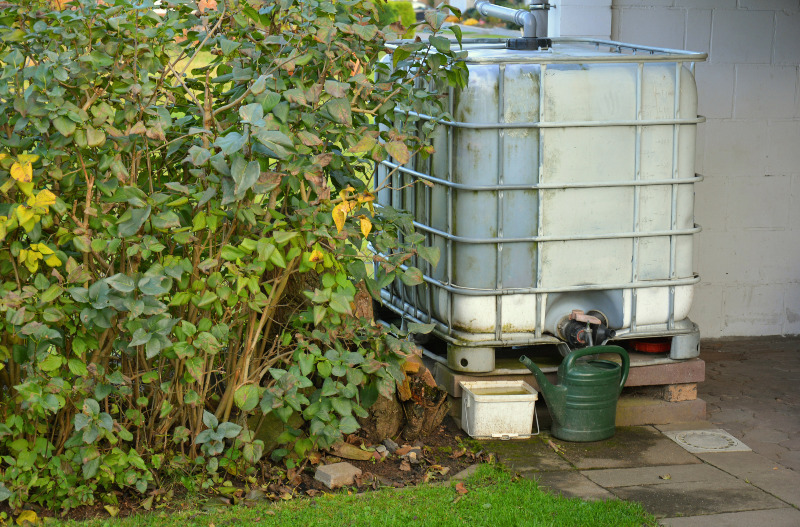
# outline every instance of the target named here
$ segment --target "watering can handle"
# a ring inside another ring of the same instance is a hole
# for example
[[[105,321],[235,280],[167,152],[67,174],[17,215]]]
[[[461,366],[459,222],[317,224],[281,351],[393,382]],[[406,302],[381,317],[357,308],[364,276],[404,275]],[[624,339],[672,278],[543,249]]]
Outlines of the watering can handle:
[[[572,368],[574,361],[581,357],[589,355],[594,355],[604,353],[614,353],[620,355],[622,362],[622,374],[619,386],[621,391],[628,377],[630,362],[627,352],[622,348],[618,346],[607,345],[605,346],[594,346],[572,351],[564,360],[563,365],[564,371],[568,371]]]

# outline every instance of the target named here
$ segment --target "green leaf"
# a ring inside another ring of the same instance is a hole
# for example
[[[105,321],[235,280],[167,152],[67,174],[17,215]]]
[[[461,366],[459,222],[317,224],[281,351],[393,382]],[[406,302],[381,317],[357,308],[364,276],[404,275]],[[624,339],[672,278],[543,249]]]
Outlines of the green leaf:
[[[429,42],[441,53],[446,53],[450,52],[450,42],[447,38],[439,36],[429,36]]]
[[[438,263],[440,259],[440,249],[437,247],[428,247],[424,246],[417,248],[417,254],[425,260],[430,263],[433,268],[437,267]]]
[[[241,410],[245,412],[250,412],[259,404],[259,391],[257,386],[253,384],[247,384],[239,387],[234,394],[234,401]]]
[[[350,400],[340,397],[333,397],[329,399],[334,410],[342,416],[347,416],[351,415],[352,406]]]
[[[402,281],[405,285],[412,286],[422,284],[424,280],[422,271],[415,267],[408,267],[400,277]]]
[[[104,145],[106,141],[106,134],[101,130],[96,129],[90,126],[86,128],[87,147],[100,147]]]
[[[221,36],[219,40],[220,47],[224,55],[228,55],[238,48],[241,43],[233,41],[227,39]]]
[[[231,245],[227,245],[222,248],[220,252],[220,256],[225,260],[230,261],[234,261],[243,257],[247,254],[245,251],[237,247]]]
[[[6,488],[4,484],[0,483],[0,502],[8,500],[13,494],[10,490]]]
[[[344,434],[351,434],[357,431],[360,427],[360,426],[354,417],[349,415],[342,418],[339,423],[339,431]]]
[[[211,153],[208,149],[195,145],[189,149],[188,154],[184,161],[189,161],[195,166],[202,166],[206,164],[211,157]]]
[[[263,119],[264,114],[264,110],[262,105],[257,103],[253,103],[240,107],[239,114],[243,123],[247,123],[252,124],[257,122]]]
[[[202,419],[204,424],[209,428],[216,429],[219,423],[215,415],[205,410],[204,410]]]
[[[247,141],[247,137],[235,131],[220,137],[215,141],[214,145],[220,148],[223,154],[228,155],[240,151]]]
[[[88,376],[88,370],[85,364],[81,360],[77,359],[70,359],[68,362],[69,369],[74,375],[83,377]]]
[[[64,116],[60,116],[51,121],[58,132],[67,137],[71,136],[74,132],[76,128],[76,123],[69,119]]]
[[[218,433],[223,435],[225,438],[230,439],[236,438],[242,431],[242,426],[236,424],[231,422],[224,422],[219,425],[217,429]]]
[[[350,102],[345,98],[334,98],[327,101],[323,107],[334,122],[350,126],[352,125],[352,116]]]
[[[118,223],[118,235],[123,238],[135,235],[143,225],[148,218],[151,212],[151,208],[149,205],[144,208],[136,208],[132,207],[122,216],[121,220],[127,216],[127,219]]]
[[[435,328],[435,324],[427,324],[408,322],[408,333],[426,334],[431,332]]]
[[[39,368],[43,371],[47,372],[51,372],[57,369],[62,365],[63,361],[61,356],[56,354],[49,354],[44,360],[39,363]]]
[[[238,156],[232,161],[231,171],[231,175],[235,183],[234,193],[238,196],[243,196],[247,190],[253,187],[258,180],[260,175],[260,164],[256,161],[251,161],[245,164],[244,159]]]
[[[133,279],[126,275],[121,273],[119,273],[107,278],[106,279],[106,283],[112,288],[120,292],[127,293],[132,292],[135,288],[135,283]]]
[[[451,24],[448,28],[449,29],[453,32],[460,47],[462,44],[462,32],[460,26],[459,26],[455,24]]]

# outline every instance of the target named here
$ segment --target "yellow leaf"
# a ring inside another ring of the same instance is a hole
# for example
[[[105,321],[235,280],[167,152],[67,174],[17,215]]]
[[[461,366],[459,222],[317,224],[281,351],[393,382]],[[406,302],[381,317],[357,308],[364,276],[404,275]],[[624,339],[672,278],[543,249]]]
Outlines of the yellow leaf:
[[[16,520],[17,525],[23,526],[27,521],[31,524],[37,524],[39,521],[38,515],[33,511],[29,510],[25,510],[19,514]]]
[[[20,205],[15,208],[15,213],[19,221],[20,225],[24,225],[29,221],[34,219],[35,214],[31,208],[23,205]]]
[[[17,184],[18,188],[27,196],[29,196],[29,197],[33,195],[33,191],[34,185],[32,182],[25,182],[19,181]]]
[[[59,258],[53,254],[49,256],[44,260],[47,265],[51,267],[57,267],[61,265],[61,262]]]
[[[309,261],[312,262],[320,262],[324,260],[324,255],[321,250],[315,249],[313,249],[309,257]]]
[[[18,156],[17,155],[17,160],[21,163],[26,163],[30,164],[35,162],[39,159],[40,155],[30,154],[22,154]]]
[[[54,251],[51,249],[46,245],[42,243],[38,244],[35,244],[31,245],[31,248],[34,249],[40,253],[44,255],[49,255],[54,254]]]
[[[56,200],[56,196],[50,191],[45,189],[38,193],[35,199],[35,206],[40,207],[48,207],[54,204]]]
[[[369,234],[372,229],[372,225],[370,220],[365,216],[359,216],[360,222],[360,229],[365,239]]]
[[[31,163],[25,163],[15,162],[11,168],[10,173],[13,178],[18,181],[27,183],[32,181],[32,167]]]
[[[9,155],[5,153],[0,153],[0,161],[9,157]]]
[[[347,202],[342,202],[335,206],[332,212],[332,216],[337,228],[339,233],[343,229],[347,214],[349,210]]]

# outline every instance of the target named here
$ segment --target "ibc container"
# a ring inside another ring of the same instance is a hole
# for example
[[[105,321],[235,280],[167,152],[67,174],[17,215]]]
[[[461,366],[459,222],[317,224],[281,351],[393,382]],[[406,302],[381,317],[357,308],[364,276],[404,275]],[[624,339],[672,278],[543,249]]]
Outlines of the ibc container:
[[[421,260],[410,262],[424,271],[425,285],[410,289],[398,281],[382,291],[384,305],[410,320],[435,324],[434,335],[448,343],[448,366],[459,371],[489,371],[494,369],[494,348],[560,342],[560,325],[571,310],[591,311],[617,332],[616,339],[672,336],[671,359],[697,356],[700,331],[687,317],[698,277],[693,271],[693,235],[701,229],[694,222],[694,185],[703,178],[694,172],[696,126],[699,122],[693,62],[705,59],[705,54],[587,39],[554,38],[549,50],[522,51],[505,49],[502,39],[465,40],[470,81],[463,90],[451,90],[449,98],[450,121],[438,121],[433,138],[434,154],[425,160],[418,156],[401,166],[390,158],[379,164],[376,182],[390,181],[390,187],[378,191],[378,203],[409,211],[430,245],[440,248],[442,258],[435,269]]]

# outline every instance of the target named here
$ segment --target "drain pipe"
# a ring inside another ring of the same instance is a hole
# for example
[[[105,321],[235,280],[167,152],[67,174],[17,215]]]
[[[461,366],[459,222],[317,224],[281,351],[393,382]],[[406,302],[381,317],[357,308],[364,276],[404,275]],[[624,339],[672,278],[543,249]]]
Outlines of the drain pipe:
[[[519,9],[513,9],[495,5],[486,0],[478,0],[475,4],[475,9],[484,16],[488,16],[498,18],[508,22],[514,23],[522,27],[523,33],[522,38],[514,39],[508,39],[506,47],[510,49],[527,50],[534,50],[551,47],[552,43],[550,39],[546,38],[546,34],[542,35],[537,35],[537,21],[534,13],[528,10]],[[544,28],[540,28],[539,32],[546,31],[546,23]],[[539,9],[547,9],[544,7],[539,7]],[[546,3],[542,5],[549,7]]]

